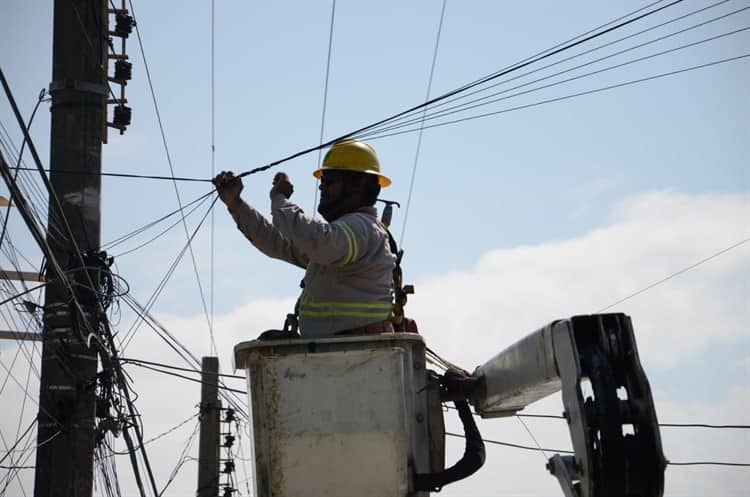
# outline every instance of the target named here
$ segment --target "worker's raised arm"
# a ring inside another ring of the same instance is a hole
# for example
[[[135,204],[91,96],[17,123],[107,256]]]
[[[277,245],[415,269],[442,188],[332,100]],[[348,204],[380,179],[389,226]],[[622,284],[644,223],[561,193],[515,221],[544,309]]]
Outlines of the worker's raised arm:
[[[243,187],[241,179],[236,177],[230,172],[222,172],[213,180],[221,199],[227,206],[230,213],[237,224],[238,228],[253,245],[265,255],[285,261],[303,268],[307,267],[308,259],[306,255],[295,247],[291,241],[280,232],[264,217],[256,210],[243,201],[240,196]]]
[[[273,187],[270,192],[272,217],[274,227],[294,245],[307,255],[310,261],[322,264],[343,264],[351,260],[353,256],[353,234],[339,223],[330,223],[307,216],[301,208],[288,200],[294,190],[293,186],[285,173],[277,173],[273,180]]]
[[[301,208],[279,193],[272,195],[271,209],[274,227],[285,236],[297,247],[308,256],[310,261],[320,264],[344,264],[352,261],[355,256],[355,243],[354,236],[343,221],[337,221],[330,223],[307,216]]]

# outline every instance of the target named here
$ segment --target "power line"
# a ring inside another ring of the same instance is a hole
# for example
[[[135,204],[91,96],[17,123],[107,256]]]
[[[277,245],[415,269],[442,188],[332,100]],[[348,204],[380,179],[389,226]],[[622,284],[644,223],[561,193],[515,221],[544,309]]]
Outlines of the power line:
[[[157,287],[149,298],[144,309],[146,311],[150,310],[158,298],[190,246],[193,239],[195,237],[210,213],[219,197],[217,195],[213,200],[206,213],[200,221],[193,232],[189,237],[187,242],[180,251],[165,275],[159,283]],[[142,322],[142,315],[131,327],[127,334],[133,336],[140,322]],[[127,346],[127,343],[124,343],[123,348]]]
[[[165,151],[167,162],[170,170],[171,176],[175,176],[174,169],[166,138],[164,127],[161,117],[154,87],[152,80],[138,24],[136,21],[135,26],[136,35],[141,53],[148,84],[162,140],[163,147]],[[190,236],[186,221],[184,216],[182,216],[182,221],[187,241],[187,246],[190,256],[201,300],[209,331],[212,352],[216,354],[216,346],[214,337],[213,326],[208,310],[206,300],[192,246],[192,236]],[[174,189],[176,196],[179,208],[183,207],[177,182],[173,182]],[[133,7],[132,0],[128,0],[129,6],[134,19],[135,19],[135,13]]]
[[[481,439],[486,443],[513,448],[526,450],[547,452],[565,454],[576,454],[572,451],[553,449],[547,449],[540,447],[534,447],[488,439]],[[667,461],[667,465],[672,466],[688,466],[709,465],[733,467],[750,467],[750,463],[742,463],[715,461],[676,462]],[[449,432],[445,432],[445,435],[460,438],[465,438],[465,435]]]
[[[200,422],[198,422],[189,438],[187,440],[179,457],[178,462],[170,475],[168,480],[162,490],[156,497],[162,496],[163,494],[175,478],[184,464],[189,461],[195,459],[187,456],[188,453],[198,431],[200,426]]]
[[[424,129],[424,120],[427,110],[426,106],[422,111],[420,126],[414,158],[406,205],[403,224],[399,242],[399,246],[403,245],[405,233],[416,176]],[[438,26],[428,82],[425,99],[425,101],[429,101],[437,58],[440,40],[446,8],[447,0],[443,0]]]
[[[319,143],[323,143],[327,105],[328,91],[331,60],[334,28],[336,1],[332,0],[330,27],[329,34],[328,49],[325,78],[323,99],[320,132]],[[313,208],[310,210],[314,213],[316,212],[318,189],[318,182],[316,179],[315,186]],[[317,164],[319,168],[321,165],[321,156],[322,148],[318,150]]]
[[[597,29],[594,33],[588,32],[585,36],[573,38],[570,42],[558,45],[552,49],[496,72],[486,76],[422,103],[363,127],[318,145],[299,151],[288,156],[244,172],[238,175],[240,178],[267,170],[289,161],[331,145],[340,140],[357,136],[406,115],[422,109],[483,84],[490,82],[512,72],[573,48],[581,44],[597,38],[641,20],[682,2],[684,0],[676,0],[667,4],[610,26],[611,22],[604,25],[609,27],[602,29]],[[656,2],[646,7],[660,3]],[[637,13],[644,9],[638,9]]]
[[[713,61],[706,63],[654,75],[594,89],[574,93],[558,97],[543,100],[531,103],[467,117],[425,126],[425,129],[435,128],[498,115],[502,114],[536,107],[569,99],[598,93],[674,75],[735,61],[750,57],[750,53]],[[400,135],[417,131],[417,129],[409,129],[370,137],[370,139],[378,139]]]
[[[651,284],[607,306],[595,312],[600,313],[641,294],[661,284],[666,282],[675,277],[685,273],[705,263],[750,241],[749,237],[710,255],[702,259]],[[744,57],[750,56],[749,54]]]
[[[361,136],[365,138],[394,130],[406,128],[420,122],[419,132],[424,129],[423,121],[428,120],[434,120],[527,94],[550,88],[622,67],[719,39],[745,31],[750,28],[744,28],[728,32],[659,52],[620,63],[604,68],[522,91],[498,98],[492,98],[564,74],[616,57],[623,54],[706,25],[750,9],[750,7],[745,7],[694,25],[621,50],[611,54],[512,87],[434,112],[425,117],[415,118],[408,120],[399,119],[399,123],[378,127]],[[471,93],[475,94],[526,76],[601,48],[601,46],[588,51],[508,79],[486,88]],[[449,102],[444,102],[432,108],[439,107]],[[455,98],[451,101],[458,100],[468,95]],[[626,37],[611,43],[615,43],[628,38]],[[416,127],[409,131],[416,131]]]
[[[127,255],[140,249],[160,238],[177,226],[182,221],[178,220],[166,228],[156,235],[139,245],[124,252],[117,254],[116,257],[121,257]],[[200,202],[191,209],[185,216],[186,218],[193,214],[205,201],[209,196],[200,197]],[[147,225],[145,229],[155,225],[153,222],[151,225]],[[182,214],[182,209],[178,211]],[[140,233],[141,229],[137,232]],[[186,207],[191,204],[187,204]]]
[[[569,454],[576,454],[572,451],[529,446],[506,442],[504,442],[488,439],[481,439],[486,443],[520,449],[526,450],[548,452],[554,453]],[[465,438],[465,435],[449,432],[445,432],[445,435],[460,438]]]
[[[184,360],[186,364],[200,367],[201,363],[195,355],[173,335],[153,316],[149,312],[145,307],[138,302],[130,295],[125,295],[124,300],[138,315],[154,332],[160,338],[171,348],[175,351],[180,358]],[[242,416],[247,418],[248,414],[235,398],[231,398],[227,393],[220,391],[220,395]]]
[[[72,175],[97,176],[138,179],[144,179],[189,182],[198,182],[209,183],[213,180],[209,179],[190,177],[178,177],[154,175],[148,175],[129,173],[100,172],[96,173],[79,171],[63,170],[59,170],[55,169],[55,174]],[[25,171],[37,171],[37,168],[19,167],[18,170]],[[42,171],[49,173],[52,170],[43,168]]]
[[[192,378],[181,374],[163,370],[158,368],[147,365],[140,362],[136,362],[130,361],[129,363],[139,367],[151,370],[155,372],[161,373],[167,375],[177,377],[189,381],[201,384],[209,384],[198,379]],[[231,392],[246,395],[247,393],[246,391],[235,389],[221,385],[220,384],[217,388]]]
[[[106,248],[108,250],[124,242],[129,240],[173,216],[190,207],[196,204],[200,205],[210,196],[215,192],[211,191],[186,204],[180,209],[176,209],[145,225],[115,239],[109,242],[102,244],[102,248]],[[188,216],[193,212],[192,210],[186,215]],[[174,223],[169,229],[170,229],[178,223]]]
[[[22,441],[31,430],[35,426],[37,422],[37,420],[35,417],[21,436],[17,438],[16,442],[14,444],[6,453],[0,460],[0,464],[5,461],[5,460]]]
[[[189,422],[193,419],[200,415],[200,413],[195,413],[186,419],[180,422],[176,425],[153,437],[143,442],[144,445],[147,445],[160,439],[174,432]],[[119,451],[111,450],[112,455],[126,455],[130,452],[123,452]]]
[[[144,364],[176,370],[200,374],[206,374],[235,379],[246,379],[245,376],[216,373],[212,373],[186,368],[155,362],[131,358],[119,358],[122,363]]]
[[[10,191],[16,198],[19,212],[35,240],[44,254],[50,267],[69,296],[75,309],[79,316],[86,316],[74,290],[49,244],[49,238],[45,236],[30,213],[28,204],[23,197],[16,181],[10,174],[9,167],[0,153],[0,172]],[[56,212],[64,229],[64,235],[72,247],[73,254],[81,267],[85,266],[83,255],[71,228],[56,192],[50,180],[43,171],[43,167],[34,143],[24,122],[3,71],[0,68],[0,79],[5,93],[37,167],[40,172],[40,177],[49,195],[50,212]],[[80,329],[78,331],[83,341],[88,344],[90,338],[99,336],[92,330],[90,320],[83,318],[81,322],[88,335],[84,337]],[[90,287],[95,288],[91,276],[87,271],[83,275]]]
[[[750,429],[750,425],[736,424],[724,424],[690,423],[659,423],[658,427],[679,428],[696,428],[719,429]],[[566,418],[560,415],[544,414],[524,414],[521,413],[513,415],[520,418],[529,418],[548,419],[565,420]],[[455,407],[448,405],[444,407],[455,411]],[[475,416],[482,417],[478,414],[474,413]]]
[[[2,231],[0,234],[0,247],[5,237],[8,222],[13,201],[12,195],[9,199],[2,227]],[[32,112],[27,123],[27,131],[30,131],[34,118],[41,103],[46,93],[46,89],[42,89]],[[25,135],[18,153],[18,158],[16,164],[14,177],[17,178],[21,165],[24,150],[27,142]]]
[[[724,429],[750,429],[750,425],[722,425],[699,423],[659,423],[660,428],[661,427],[692,428]]]
[[[722,462],[710,461],[688,462],[675,462],[667,461],[668,466],[687,466],[710,465],[719,466],[742,467],[750,467],[750,463],[744,463]]]
[[[729,0],[722,0],[709,6],[694,11],[607,43],[534,69],[522,74],[511,77],[473,91],[464,93],[431,106],[430,109],[436,109],[448,104],[488,90],[546,69],[599,50],[683,19],[697,14],[727,2]],[[465,106],[473,102],[480,101],[544,79],[570,71],[619,54],[632,49],[631,48],[561,72],[553,75],[538,79],[523,85],[457,105],[439,112],[443,113],[448,110]],[[737,13],[745,9],[736,11],[672,34],[665,36],[668,37],[680,33]],[[392,121],[390,126],[385,130],[395,129],[394,123],[408,124],[404,120],[411,116],[406,115]],[[408,123],[420,122],[422,118],[409,120]],[[384,131],[383,127],[378,127],[378,131]],[[666,37],[661,37],[657,41]]]
[[[211,168],[211,178],[215,177],[215,1],[211,0],[210,5],[210,33],[211,43],[210,66],[210,122]],[[209,320],[211,329],[213,328],[214,314],[215,282],[215,213],[212,209],[210,220],[210,279],[209,283],[210,315]]]

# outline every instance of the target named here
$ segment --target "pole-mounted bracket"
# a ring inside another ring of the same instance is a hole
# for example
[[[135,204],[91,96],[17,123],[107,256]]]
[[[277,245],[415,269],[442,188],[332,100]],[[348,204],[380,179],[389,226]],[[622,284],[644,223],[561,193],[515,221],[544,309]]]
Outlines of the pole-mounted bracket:
[[[72,90],[86,93],[90,93],[103,96],[107,96],[109,92],[107,85],[103,84],[69,79],[61,80],[52,81],[49,86],[49,93],[53,94],[55,92],[65,90]]]

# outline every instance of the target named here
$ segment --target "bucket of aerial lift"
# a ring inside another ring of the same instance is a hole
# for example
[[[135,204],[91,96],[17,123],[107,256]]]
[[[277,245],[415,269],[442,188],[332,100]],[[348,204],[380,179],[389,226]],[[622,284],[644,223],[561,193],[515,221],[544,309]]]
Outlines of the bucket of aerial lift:
[[[425,345],[421,336],[409,332],[355,337],[319,339],[257,340],[240,343],[234,349],[235,368],[246,370],[251,414],[256,495],[260,497],[353,496],[392,497],[429,495],[414,491],[414,474],[443,470],[444,464],[444,428],[438,388],[435,379],[425,367]]]

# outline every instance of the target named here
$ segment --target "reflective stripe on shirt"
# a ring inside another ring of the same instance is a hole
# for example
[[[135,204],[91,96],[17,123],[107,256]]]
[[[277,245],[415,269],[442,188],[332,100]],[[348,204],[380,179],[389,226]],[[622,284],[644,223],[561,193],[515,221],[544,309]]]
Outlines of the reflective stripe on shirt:
[[[340,265],[344,266],[356,260],[358,253],[358,246],[357,242],[356,237],[351,229],[345,222],[341,221],[336,221],[332,224],[335,224],[341,227],[345,236],[347,240],[348,250],[347,256],[345,257],[343,261]]]
[[[299,315],[303,317],[322,318],[327,318],[341,316],[357,317],[379,319],[386,319],[389,315],[392,309],[392,304],[388,302],[314,302],[309,300],[309,297],[304,296],[300,301],[299,311]]]

